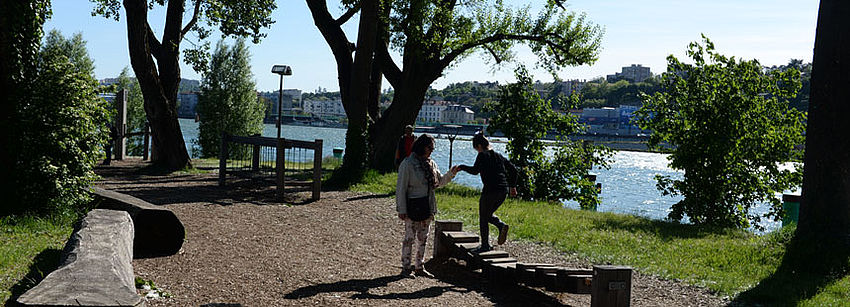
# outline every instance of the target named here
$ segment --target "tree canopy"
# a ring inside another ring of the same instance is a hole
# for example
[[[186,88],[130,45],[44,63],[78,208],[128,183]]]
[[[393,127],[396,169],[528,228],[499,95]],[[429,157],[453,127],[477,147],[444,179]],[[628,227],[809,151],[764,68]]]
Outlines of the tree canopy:
[[[684,199],[673,205],[669,217],[679,221],[686,215],[693,223],[740,227],[747,227],[765,217],[776,217],[781,211],[781,204],[774,194],[801,185],[802,175],[798,166],[789,169],[780,167],[783,162],[799,161],[801,153],[793,148],[803,143],[803,113],[788,106],[788,99],[794,97],[800,88],[799,73],[794,69],[765,72],[757,60],[741,60],[716,53],[713,42],[703,36],[704,44],[690,43],[687,53],[695,64],[683,63],[673,56],[668,56],[668,68],[662,79],[665,91],[644,96],[644,106],[636,113],[642,129],[652,130],[648,145],[655,146],[664,141],[676,148],[668,158],[672,168],[684,171],[684,178],[658,177],[658,188],[665,195],[683,195]],[[769,202],[772,206],[768,213],[761,215],[749,211],[758,202]]]

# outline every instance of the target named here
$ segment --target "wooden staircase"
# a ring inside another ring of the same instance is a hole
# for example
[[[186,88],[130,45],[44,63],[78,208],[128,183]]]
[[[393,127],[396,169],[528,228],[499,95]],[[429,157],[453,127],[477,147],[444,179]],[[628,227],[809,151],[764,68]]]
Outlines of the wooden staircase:
[[[453,258],[465,261],[469,268],[475,270],[480,269],[485,276],[492,281],[513,284],[520,284],[530,287],[542,287],[549,291],[556,292],[565,292],[579,294],[591,294],[591,306],[630,306],[630,298],[632,269],[628,267],[597,265],[592,269],[582,269],[561,267],[553,264],[521,262],[504,251],[498,251],[494,250],[477,254],[470,251],[479,246],[480,236],[462,230],[462,222],[450,220],[436,221],[434,240],[434,258],[438,259]]]

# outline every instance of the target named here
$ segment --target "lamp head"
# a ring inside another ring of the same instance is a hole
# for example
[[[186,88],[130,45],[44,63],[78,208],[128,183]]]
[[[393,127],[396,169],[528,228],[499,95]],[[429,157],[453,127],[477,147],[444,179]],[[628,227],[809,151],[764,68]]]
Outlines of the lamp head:
[[[272,73],[278,74],[280,75],[284,75],[289,76],[287,75],[292,75],[292,71],[290,66],[286,65],[274,65],[272,68]]]

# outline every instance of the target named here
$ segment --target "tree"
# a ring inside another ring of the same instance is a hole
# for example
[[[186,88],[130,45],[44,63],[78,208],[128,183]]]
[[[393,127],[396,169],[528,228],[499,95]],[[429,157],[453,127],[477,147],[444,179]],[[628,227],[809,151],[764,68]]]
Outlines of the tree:
[[[846,69],[850,68],[845,60],[849,58],[850,41],[846,35],[850,21],[844,17],[850,12],[850,3],[840,1],[822,0],[819,7],[811,82],[811,95],[804,162],[803,189],[799,224],[796,235],[803,238],[819,236],[828,241],[817,241],[830,246],[836,244],[846,247],[850,244],[847,238],[850,231],[850,179],[847,175],[850,171],[850,139],[842,135],[850,130],[850,123],[844,117],[850,110],[850,89],[847,85]]]
[[[345,2],[348,11],[338,18],[333,18],[328,11],[325,0],[307,0],[315,22],[331,49],[336,59],[343,104],[350,123],[346,139],[347,152],[342,168],[362,169],[364,164],[383,171],[390,171],[395,144],[405,125],[414,122],[430,84],[454,64],[477,51],[485,52],[497,64],[515,59],[511,50],[517,43],[527,43],[539,59],[539,65],[553,72],[564,66],[591,63],[597,59],[602,29],[587,22],[585,16],[565,12],[557,1],[548,1],[540,14],[535,18],[531,17],[528,6],[515,10],[504,6],[501,1],[387,1],[369,0]],[[393,103],[384,111],[379,110],[381,76],[386,78],[394,89]],[[360,23],[356,44],[350,43],[341,26],[359,11]],[[390,55],[391,50],[401,52],[403,65],[399,66]]]
[[[669,218],[680,221],[686,214],[695,224],[710,224],[723,226],[748,227],[751,221],[759,222],[762,217],[776,217],[781,210],[781,205],[775,194],[800,185],[802,177],[798,166],[791,170],[779,168],[781,163],[797,160],[799,153],[793,148],[803,142],[802,132],[805,115],[795,109],[789,109],[787,100],[795,95],[800,88],[799,73],[795,70],[763,72],[763,67],[755,60],[746,61],[724,56],[717,53],[712,42],[703,35],[704,45],[695,42],[690,44],[688,52],[695,64],[686,64],[668,55],[668,68],[662,79],[666,91],[644,96],[644,106],[636,113],[641,127],[653,131],[648,143],[654,147],[664,140],[676,149],[668,158],[672,168],[684,171],[684,179],[657,176],[659,189],[665,195],[683,195],[685,199],[673,205]],[[749,212],[754,203],[768,200],[772,205],[771,210],[762,216]]]
[[[219,155],[222,131],[234,135],[246,136],[261,133],[263,129],[263,122],[265,106],[256,93],[250,62],[250,53],[243,39],[238,39],[232,48],[221,41],[217,44],[216,49],[211,58],[209,70],[204,74],[197,106],[200,118],[198,143],[201,157],[215,157]]]
[[[2,1],[0,5],[0,25],[5,29],[1,35],[4,88],[11,90],[4,98],[4,107],[10,112],[2,123],[6,136],[2,149],[5,166],[12,168],[3,175],[6,186],[12,188],[12,193],[5,195],[7,204],[0,209],[2,214],[33,213],[70,213],[89,201],[88,189],[96,177],[92,169],[102,155],[102,147],[105,143],[107,134],[105,127],[108,116],[105,101],[97,96],[98,84],[93,75],[93,67],[80,34],[69,40],[52,31],[42,47],[40,43],[42,23],[51,12],[47,1]],[[7,33],[16,33],[11,38]]]
[[[582,131],[582,127],[575,116],[561,114],[553,110],[549,101],[544,101],[533,87],[533,83],[526,69],[521,66],[516,71],[517,82],[501,87],[498,101],[485,105],[485,110],[494,114],[487,130],[492,133],[498,130],[511,140],[507,144],[510,160],[520,169],[517,191],[521,198],[552,201],[569,200],[577,200],[583,208],[594,207],[599,203],[597,190],[593,182],[584,177],[593,166],[607,168],[611,152],[603,147],[572,141],[566,136]],[[542,140],[549,132],[554,132],[559,138],[557,143],[548,145]],[[546,146],[553,146],[554,155],[549,159]],[[568,101],[568,107],[575,107],[578,99]]]
[[[250,36],[256,44],[266,35],[259,31],[274,22],[270,19],[271,11],[277,7],[273,0],[226,0],[216,1],[194,0],[191,18],[184,26],[183,17],[186,7],[186,0],[164,1],[166,0],[124,0],[123,4],[128,32],[128,41],[131,63],[144,97],[144,107],[152,132],[156,163],[168,169],[178,169],[191,165],[177,118],[177,96],[180,77],[179,57],[181,44],[186,35],[191,32],[196,33],[200,42],[206,39],[215,25],[223,35],[243,37]],[[166,7],[165,25],[161,38],[157,39],[149,24],[147,13],[155,3]],[[210,43],[204,42],[185,52],[184,59],[198,71],[206,66],[207,52]],[[118,20],[121,3],[117,0],[93,0],[97,5],[92,14]]]

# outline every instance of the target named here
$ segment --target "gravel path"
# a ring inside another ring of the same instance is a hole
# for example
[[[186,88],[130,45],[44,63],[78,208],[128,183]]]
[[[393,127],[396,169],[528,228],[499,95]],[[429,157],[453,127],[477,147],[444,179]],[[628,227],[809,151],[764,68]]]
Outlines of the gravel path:
[[[542,289],[519,286],[500,286],[489,282],[478,272],[473,272],[457,262],[437,263],[430,262],[425,265],[437,278],[400,279],[400,244],[403,226],[395,216],[394,203],[392,196],[361,194],[346,192],[323,192],[320,201],[310,203],[306,192],[292,193],[283,205],[275,201],[273,188],[255,182],[230,179],[224,189],[217,186],[217,174],[201,174],[158,176],[141,174],[136,170],[145,164],[137,160],[114,161],[112,166],[99,168],[98,172],[105,178],[98,184],[105,188],[132,195],[174,211],[186,227],[186,240],[180,252],[173,256],[133,260],[136,275],[153,282],[174,297],[147,299],[147,306],[245,306],[362,305],[366,306],[413,305],[485,306],[489,305],[558,306],[590,306],[590,296],[547,292]],[[729,303],[703,289],[636,273],[633,281],[632,306],[720,306]],[[522,261],[555,263],[566,266],[590,268],[591,264],[580,261],[542,244],[510,240],[502,248]],[[426,260],[430,258],[433,238],[429,238]]]

